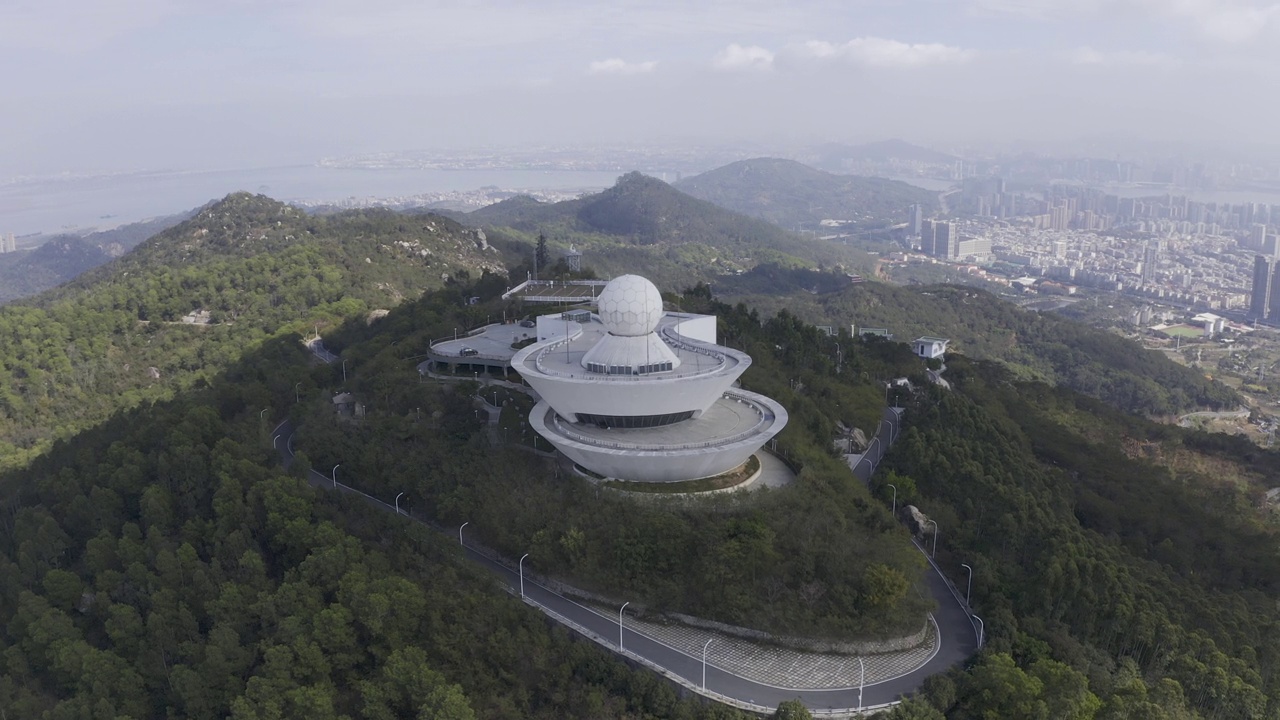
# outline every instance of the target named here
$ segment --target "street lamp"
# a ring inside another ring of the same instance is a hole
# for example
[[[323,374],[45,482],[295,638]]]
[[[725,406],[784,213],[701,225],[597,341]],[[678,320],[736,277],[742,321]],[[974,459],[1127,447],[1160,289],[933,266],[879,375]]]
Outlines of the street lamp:
[[[345,386],[347,379],[346,368],[346,364],[347,360],[343,359],[342,365],[343,373],[343,382]]]
[[[300,396],[299,391],[301,382],[295,383],[295,404],[300,403]]]
[[[333,489],[337,489],[336,476],[336,471],[341,464],[336,464],[331,472],[332,477],[333,481]]]
[[[400,498],[405,493],[401,492],[395,497],[395,510],[397,514],[400,514],[399,503]]]
[[[862,658],[859,656],[860,670],[859,701],[858,711],[861,712],[863,707],[863,690],[865,683],[865,664]]]
[[[896,494],[897,490],[896,485],[891,483],[887,485],[893,489],[893,494],[892,507],[891,514],[896,518]]]
[[[707,640],[704,646],[702,657],[703,670],[702,675],[702,689],[706,690],[706,677],[707,655],[707,650],[713,639],[713,638]]]
[[[623,650],[623,612],[628,604],[629,606],[629,600],[622,605],[619,611],[619,649],[621,653]]]
[[[520,579],[520,595],[523,600],[525,596],[524,591],[523,568],[523,564],[524,560],[528,557],[529,553],[525,553],[520,559],[518,564]]]
[[[973,575],[973,570],[971,566],[967,564],[962,564],[962,567],[968,569],[968,580],[965,603],[967,607],[970,602],[971,591]]]
[[[459,528],[458,535],[459,533],[459,538],[460,546],[465,548],[465,544],[463,541],[463,530],[469,523],[469,521],[463,523]]]
[[[260,413],[260,422],[262,421],[265,413],[269,408],[264,408]]]
[[[936,547],[938,532],[938,525],[935,520],[927,519],[925,524],[926,528],[931,522],[934,526],[933,540],[930,558],[936,558]]]
[[[978,648],[981,649],[984,643],[985,637],[985,625],[981,618],[975,615],[971,615],[972,618],[977,621],[979,625],[978,640]]]

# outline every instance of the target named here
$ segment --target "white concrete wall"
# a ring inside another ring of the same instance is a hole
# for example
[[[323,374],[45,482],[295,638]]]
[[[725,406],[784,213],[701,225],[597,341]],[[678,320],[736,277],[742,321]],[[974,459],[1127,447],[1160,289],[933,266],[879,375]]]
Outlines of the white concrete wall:
[[[643,416],[692,411],[697,415],[706,409],[728,389],[746,367],[741,365],[726,372],[685,378],[664,378],[659,375],[605,378],[584,372],[574,377],[563,378],[524,373],[525,381],[564,418],[575,421],[578,412],[593,414]]]
[[[717,337],[717,316],[699,315],[687,319],[680,318],[675,329],[680,335],[686,338],[711,344],[718,344]],[[670,313],[667,315],[675,315]]]
[[[779,407],[780,414],[771,425],[753,436],[730,445],[682,450],[667,450],[649,451],[602,447],[582,443],[554,432],[546,427],[548,404],[541,402],[531,411],[530,426],[577,464],[605,477],[651,482],[674,482],[714,476],[738,466],[785,427],[787,420],[786,412]],[[630,435],[627,441],[634,442],[636,436]]]

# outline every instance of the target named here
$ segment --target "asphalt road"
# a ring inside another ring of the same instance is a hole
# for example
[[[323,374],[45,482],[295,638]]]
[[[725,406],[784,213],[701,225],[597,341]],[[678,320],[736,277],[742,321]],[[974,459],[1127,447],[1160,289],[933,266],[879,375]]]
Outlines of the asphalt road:
[[[773,687],[732,674],[710,664],[706,666],[706,689],[745,702],[773,708],[784,700],[799,699],[811,709],[841,709],[873,706],[891,702],[918,689],[928,676],[944,671],[969,657],[977,648],[976,636],[968,614],[939,575],[933,571],[927,575],[928,589],[939,605],[934,614],[939,633],[937,653],[925,665],[903,676],[859,689],[854,678],[852,687],[826,690],[802,690]],[[626,628],[624,620],[621,639],[626,650],[683,678],[695,686],[702,686],[702,661]],[[550,590],[525,577],[524,594],[531,600],[605,638],[619,638],[617,616],[607,617]],[[519,573],[469,548],[463,548],[467,557],[492,571],[516,593],[521,589]],[[291,439],[294,429],[286,420],[273,431],[273,439],[286,467],[292,460]],[[309,480],[315,487],[332,488],[332,479],[314,470]],[[880,432],[896,432],[897,415],[888,411]],[[339,484],[340,489],[363,497],[383,508],[394,512],[391,505]],[[535,561],[526,561],[526,567],[536,573]],[[868,463],[861,463],[869,475]],[[875,456],[877,463],[884,450]]]

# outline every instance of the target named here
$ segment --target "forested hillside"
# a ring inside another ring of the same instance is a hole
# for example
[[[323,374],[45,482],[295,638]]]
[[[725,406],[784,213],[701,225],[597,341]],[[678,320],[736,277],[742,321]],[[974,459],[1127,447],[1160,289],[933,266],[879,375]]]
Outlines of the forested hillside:
[[[1121,413],[1067,390],[1019,381],[1000,365],[954,358],[947,373],[956,391],[930,390],[908,408],[909,427],[891,453],[884,474],[873,481],[887,499],[889,482],[898,485],[899,501],[917,503],[941,528],[937,558],[959,583],[967,578],[961,562],[973,566],[973,605],[986,624],[990,646],[974,669],[930,682],[927,700],[949,718],[1275,718],[1280,709],[1280,538],[1273,515],[1263,510],[1262,491],[1280,484],[1280,452],[1259,450],[1242,439],[1185,431]]]
[[[76,236],[59,236],[49,240],[33,250],[0,255],[0,303],[11,301],[30,296],[74,278],[85,271],[109,261],[111,257],[102,248]]]
[[[684,287],[748,269],[764,262],[790,267],[851,266],[865,261],[865,256],[831,243],[798,236],[762,220],[742,215],[685,194],[660,180],[633,172],[621,177],[613,188],[575,200],[546,205],[522,195],[464,215],[464,221],[532,244],[540,233],[546,236],[559,255],[572,244],[584,254],[584,261],[606,277],[631,272],[642,272],[662,287]]]
[[[369,403],[362,423],[333,423],[329,397],[343,377],[337,367],[312,364],[296,337],[266,338],[180,397],[121,412],[0,478],[0,701],[8,717],[382,718],[736,718],[722,706],[682,702],[651,673],[630,670],[592,644],[575,642],[461,562],[451,541],[311,488],[299,479],[310,464],[342,463],[342,481],[400,501],[416,513],[454,525],[467,518],[469,537],[507,552],[531,552],[532,571],[574,579],[601,592],[627,591],[654,608],[695,608],[704,615],[786,631],[858,636],[870,628],[889,632],[925,606],[911,582],[920,560],[888,513],[891,489],[938,521],[938,563],[964,588],[963,562],[974,567],[973,602],[990,642],[971,664],[927,681],[922,695],[888,714],[895,718],[974,720],[1274,718],[1280,715],[1280,552],[1274,516],[1262,506],[1264,489],[1280,485],[1280,455],[1235,439],[1156,424],[1062,388],[1022,380],[999,364],[952,357],[949,392],[924,382],[921,363],[902,343],[825,336],[786,312],[764,322],[752,309],[715,304],[704,286],[682,297],[688,310],[717,312],[724,340],[756,357],[744,385],[782,400],[792,419],[778,447],[800,470],[798,483],[754,500],[652,507],[603,498],[526,453],[498,446],[474,414],[468,384],[423,384],[413,367],[427,339],[495,312],[502,283],[491,277],[447,286],[371,325],[351,319],[327,338],[348,362],[348,387]],[[906,374],[918,390],[896,396],[906,409],[906,428],[868,491],[832,455],[828,441],[837,422],[867,428],[884,406],[882,379]],[[301,427],[293,473],[280,470],[268,430],[288,415]]]
[[[633,671],[595,645],[577,641],[496,587],[490,577],[463,561],[450,541],[379,511],[317,491],[279,469],[260,409],[275,423],[294,399],[292,383],[308,376],[305,349],[288,338],[268,341],[206,389],[117,417],[62,444],[23,471],[0,474],[0,714],[10,718],[172,718],[255,720],[302,717],[311,720],[418,718],[422,720],[667,718],[725,720],[740,717],[722,706],[682,701],[657,676]]]
[[[90,233],[86,235],[60,235],[50,238],[33,250],[0,255],[0,304],[33,295],[68,281],[88,270],[123,254],[144,240],[190,217],[195,211],[134,223],[109,230]]]
[[[923,382],[922,366],[903,345],[846,346],[839,374],[833,340],[783,314],[765,323],[747,309],[710,304],[703,289],[684,298],[689,309],[717,312],[722,335],[751,354],[754,362],[741,381],[746,388],[776,398],[788,408],[790,422],[778,438],[778,450],[800,470],[796,484],[783,490],[654,505],[609,493],[517,448],[490,448],[468,401],[473,385],[457,393],[421,384],[413,363],[399,359],[455,324],[451,303],[427,299],[404,308],[371,328],[352,327],[332,340],[354,368],[349,387],[382,410],[357,426],[337,420],[329,407],[313,408],[302,421],[295,442],[319,468],[341,464],[346,482],[382,497],[404,492],[403,503],[450,527],[469,522],[471,536],[513,558],[530,551],[532,567],[606,596],[628,599],[655,611],[676,611],[785,635],[853,639],[906,635],[919,630],[932,601],[919,585],[923,564],[905,535],[830,449],[839,422],[873,433],[884,407],[884,389],[875,379],[914,373]],[[407,419],[440,415],[437,426],[423,427]],[[497,314],[495,307],[474,306],[468,312]]]
[[[901,287],[882,283],[863,283],[825,294],[794,293],[786,297],[744,293],[731,296],[768,312],[784,308],[811,323],[843,327],[887,327],[899,341],[908,342],[922,334],[953,339],[950,349],[976,358],[998,359],[1012,369],[1016,376],[1059,384],[1132,412],[1156,416],[1185,412],[1196,408],[1235,409],[1239,401],[1234,391],[1115,334],[1105,332],[1055,314],[1026,311],[983,290],[958,286]]]
[[[882,227],[906,221],[908,206],[920,204],[928,215],[937,204],[937,194],[899,181],[868,177],[832,174],[791,160],[772,158],[757,158],[733,163],[677,182],[674,187],[695,197],[748,216],[762,218],[790,229],[800,224],[812,230],[824,219],[849,221],[856,228]]]
[[[476,233],[438,216],[405,216],[383,211],[354,212],[320,219],[264,197],[236,194],[203,209],[197,216],[152,238],[127,255],[40,296],[0,308],[0,413],[0,464],[19,462],[46,447],[54,436],[66,437],[110,416],[114,411],[171,396],[175,391],[203,384],[253,346],[272,336],[299,335],[317,325],[365,315],[370,309],[390,307],[455,278],[502,268],[498,255]],[[183,316],[198,310],[208,313],[206,323],[183,323]]]

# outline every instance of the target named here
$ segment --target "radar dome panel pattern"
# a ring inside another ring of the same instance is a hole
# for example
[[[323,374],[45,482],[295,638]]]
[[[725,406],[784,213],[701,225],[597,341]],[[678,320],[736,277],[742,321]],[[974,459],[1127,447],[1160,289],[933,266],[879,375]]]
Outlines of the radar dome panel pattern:
[[[597,312],[602,322],[611,334],[619,336],[644,336],[654,331],[664,314],[660,292],[648,279],[635,275],[622,275],[608,283],[597,298]]]

